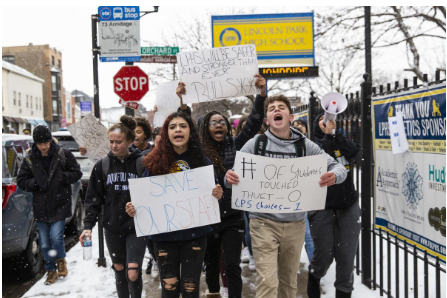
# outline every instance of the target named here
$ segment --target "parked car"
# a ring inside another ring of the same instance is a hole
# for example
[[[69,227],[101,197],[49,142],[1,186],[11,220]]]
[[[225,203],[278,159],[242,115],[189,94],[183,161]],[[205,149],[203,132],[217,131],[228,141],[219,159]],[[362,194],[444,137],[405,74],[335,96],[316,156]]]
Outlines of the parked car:
[[[24,269],[24,274],[33,277],[39,273],[44,263],[37,230],[37,226],[34,218],[32,205],[33,195],[31,192],[25,192],[17,186],[17,175],[26,154],[26,150],[31,147],[33,140],[31,136],[20,135],[2,134],[2,260],[16,258],[20,260],[21,265]],[[81,184],[79,180],[77,183],[72,184],[72,217],[66,219],[66,231],[77,234],[83,230],[83,216],[81,193]]]
[[[81,155],[79,151],[79,146],[74,139],[70,132],[68,131],[64,131],[52,132],[52,136],[58,140],[59,144],[66,149],[69,149],[73,154],[77,161],[80,165],[83,176],[81,177],[82,189],[82,199],[84,202],[84,199],[92,170],[95,164],[95,163],[86,157]]]

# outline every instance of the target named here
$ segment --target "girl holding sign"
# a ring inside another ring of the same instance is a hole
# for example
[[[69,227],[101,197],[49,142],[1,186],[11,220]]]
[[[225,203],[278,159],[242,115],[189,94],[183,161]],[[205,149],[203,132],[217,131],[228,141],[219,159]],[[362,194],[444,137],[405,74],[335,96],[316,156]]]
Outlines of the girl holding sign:
[[[111,150],[106,157],[97,162],[92,171],[85,199],[85,211],[84,230],[79,239],[83,247],[85,235],[92,236],[92,230],[96,223],[102,207],[104,206],[103,224],[105,231],[105,239],[113,264],[112,268],[115,272],[116,286],[118,297],[141,297],[142,291],[142,282],[141,271],[146,245],[146,239],[142,237],[138,238],[135,231],[134,220],[125,213],[125,204],[130,201],[130,195],[128,187],[128,179],[141,176],[143,169],[143,162],[141,152],[130,147],[135,137],[134,129],[136,128],[136,123],[133,117],[122,115],[119,123],[113,125],[108,131]]]
[[[159,264],[162,287],[162,297],[183,297],[199,297],[200,278],[207,242],[207,237],[214,229],[209,225],[147,236],[155,243],[155,250]],[[145,170],[142,176],[147,177],[159,175],[165,175],[170,173],[184,171],[212,164],[203,152],[197,130],[191,118],[183,112],[176,112],[167,117],[161,130],[159,143],[144,159]],[[217,184],[211,194],[219,200],[223,193],[221,186]],[[126,206],[126,211],[131,217],[135,216],[135,207],[130,201]]]
[[[219,202],[221,223],[215,225],[213,234],[209,236],[205,259],[206,265],[206,280],[208,287],[207,297],[220,297],[219,293],[220,287],[219,278],[221,254],[221,247],[223,247],[225,262],[225,270],[228,281],[228,289],[229,297],[241,297],[242,293],[241,262],[241,252],[245,226],[242,211],[231,209],[231,190],[224,187],[225,172],[233,167],[236,151],[241,149],[248,140],[255,136],[261,128],[264,115],[264,103],[266,96],[266,83],[264,78],[257,73],[255,85],[260,91],[255,100],[251,113],[248,117],[240,134],[236,137],[231,137],[231,127],[227,118],[217,111],[213,111],[204,116],[200,126],[200,134],[207,156],[211,159],[220,184],[224,190],[224,199]],[[177,94],[180,98],[186,91],[183,82],[179,82]]]

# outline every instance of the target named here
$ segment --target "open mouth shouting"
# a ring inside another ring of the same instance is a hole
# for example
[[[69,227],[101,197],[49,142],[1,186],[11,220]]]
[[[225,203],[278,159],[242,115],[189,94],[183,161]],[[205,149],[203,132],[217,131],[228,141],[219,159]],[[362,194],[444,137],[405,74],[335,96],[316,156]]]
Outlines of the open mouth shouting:
[[[273,118],[275,125],[281,125],[283,121],[283,115],[279,113],[277,114],[275,114]]]

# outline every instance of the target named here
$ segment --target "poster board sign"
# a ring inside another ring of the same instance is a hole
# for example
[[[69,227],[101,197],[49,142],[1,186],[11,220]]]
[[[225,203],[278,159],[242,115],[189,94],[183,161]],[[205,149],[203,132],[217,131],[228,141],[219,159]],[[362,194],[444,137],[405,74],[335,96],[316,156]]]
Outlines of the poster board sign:
[[[437,256],[445,263],[446,233],[446,196],[445,179],[446,149],[446,85],[444,83],[402,92],[395,94],[381,96],[372,98],[373,127],[375,172],[375,198],[376,202],[375,219],[375,228],[385,230],[391,234],[411,244],[435,257]],[[405,131],[409,149],[406,153],[393,154],[390,136],[389,117],[395,117],[397,112],[402,112]]]
[[[218,223],[220,222],[220,213],[218,200],[212,196],[212,191],[215,186],[213,165],[198,168],[165,175],[156,176],[134,179],[129,179],[129,187],[132,203],[136,210],[136,215],[134,219],[137,236],[151,235],[181,230]]]
[[[396,112],[396,116],[394,117],[388,117],[391,142],[393,154],[397,154],[406,152],[408,149],[408,142],[405,134],[405,130],[403,120],[403,113],[401,112]]]
[[[79,121],[67,127],[67,128],[79,146],[85,147],[87,150],[86,156],[95,163],[106,156],[110,150],[108,135],[108,131],[106,127],[96,119],[96,117],[91,113],[84,117]]]
[[[180,99],[176,93],[176,89],[178,85],[178,81],[172,81],[162,84],[158,85],[156,89],[156,100],[155,104],[157,107],[157,111],[154,116],[154,127],[161,127],[166,119],[171,113],[176,112],[180,105]]]
[[[327,172],[327,155],[325,154],[298,158],[286,159],[279,159],[250,154],[237,151],[234,166],[234,170],[239,177],[239,183],[232,186],[232,208],[252,212],[277,213],[290,213],[324,209],[326,200],[327,187],[320,187],[319,182],[322,175]]]
[[[183,103],[205,102],[255,94],[259,92],[255,86],[256,77],[253,76],[258,73],[258,65],[256,53],[256,47],[253,45],[240,45],[228,47],[208,49],[190,52],[181,52],[177,54],[177,63],[180,80],[185,83],[186,93],[183,97]]]
[[[211,16],[212,36],[212,43],[213,47],[225,47],[243,44],[252,44],[256,45],[259,63],[263,65],[283,64],[290,65],[314,65],[314,12],[308,13],[291,13],[269,14],[229,15]]]

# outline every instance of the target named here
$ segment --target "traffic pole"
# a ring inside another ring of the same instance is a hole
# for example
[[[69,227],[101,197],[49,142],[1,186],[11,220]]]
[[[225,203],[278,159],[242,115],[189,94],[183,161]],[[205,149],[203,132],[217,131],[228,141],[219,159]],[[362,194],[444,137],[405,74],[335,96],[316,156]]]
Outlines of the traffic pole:
[[[125,107],[125,115],[128,115],[133,117],[135,116],[135,112],[134,109],[127,107]],[[135,64],[132,62],[125,62],[126,67],[127,66],[131,66]]]

